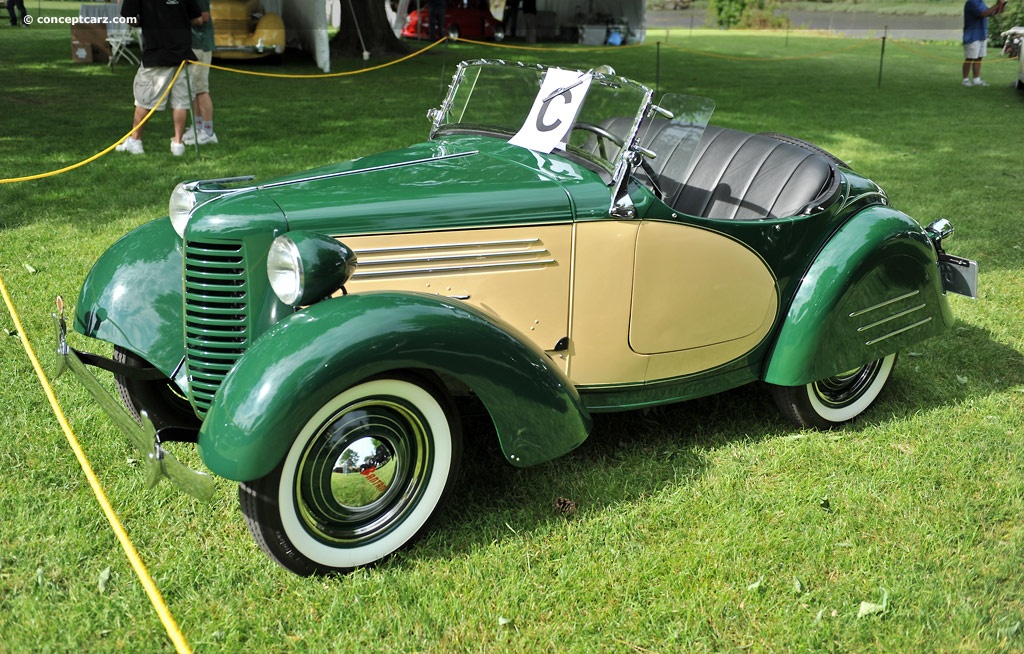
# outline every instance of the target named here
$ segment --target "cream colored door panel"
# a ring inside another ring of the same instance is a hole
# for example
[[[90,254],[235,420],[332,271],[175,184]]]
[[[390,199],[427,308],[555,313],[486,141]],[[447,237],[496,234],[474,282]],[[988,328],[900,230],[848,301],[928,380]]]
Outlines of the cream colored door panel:
[[[337,237],[356,252],[358,259],[357,271],[345,288],[352,293],[377,290],[396,290],[432,293],[464,301],[504,320],[545,350],[550,350],[568,334],[568,316],[572,239],[572,225],[537,226],[351,237]]]
[[[753,349],[770,331],[778,310],[778,297],[775,278],[758,255],[742,244],[723,234],[675,223],[642,222],[637,238],[629,333],[630,347],[638,353],[656,355],[647,379],[686,374],[723,364]]]
[[[577,385],[603,385],[641,383],[645,378],[649,357],[630,350],[628,339],[632,288],[632,271],[639,221],[604,220],[577,224],[569,353],[569,377]]]

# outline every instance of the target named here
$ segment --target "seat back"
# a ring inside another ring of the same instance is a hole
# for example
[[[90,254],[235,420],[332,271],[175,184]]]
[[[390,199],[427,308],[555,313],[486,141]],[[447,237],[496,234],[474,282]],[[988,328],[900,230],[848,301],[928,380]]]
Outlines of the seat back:
[[[655,182],[664,194],[664,201],[675,210],[692,216],[730,220],[756,220],[797,215],[807,212],[838,191],[838,175],[834,167],[826,158],[805,148],[764,135],[757,135],[715,126],[706,126],[695,149],[693,142],[700,133],[699,128],[679,125],[659,119],[641,133],[641,145],[657,153],[658,157],[648,161]],[[624,119],[613,119],[607,127],[614,132],[625,127],[615,123]]]

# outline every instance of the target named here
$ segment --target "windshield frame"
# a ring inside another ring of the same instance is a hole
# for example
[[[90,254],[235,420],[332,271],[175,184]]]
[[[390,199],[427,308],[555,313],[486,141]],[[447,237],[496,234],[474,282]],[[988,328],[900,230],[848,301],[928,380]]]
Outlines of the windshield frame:
[[[460,62],[442,104],[428,113],[428,118],[431,122],[430,140],[447,131],[458,130],[460,124],[468,131],[491,133],[498,138],[511,139],[517,132],[522,124],[502,126],[463,123],[461,119],[472,102],[477,82],[489,69],[496,74],[521,75],[525,81],[532,75],[541,81],[547,71],[558,67],[494,59],[477,59]],[[634,93],[637,99],[632,112],[632,122],[617,153],[612,157],[605,159],[571,144],[553,151],[561,156],[579,157],[602,169],[602,177],[609,181],[609,187],[618,189],[623,187],[639,155],[635,148],[641,124],[650,111],[654,91],[646,86],[600,68],[587,70],[562,69],[585,75],[591,75],[591,88],[613,89],[612,94],[622,90],[623,98],[628,99],[625,94]],[[536,95],[521,98],[527,110],[535,100]],[[459,114],[453,121],[455,111]]]

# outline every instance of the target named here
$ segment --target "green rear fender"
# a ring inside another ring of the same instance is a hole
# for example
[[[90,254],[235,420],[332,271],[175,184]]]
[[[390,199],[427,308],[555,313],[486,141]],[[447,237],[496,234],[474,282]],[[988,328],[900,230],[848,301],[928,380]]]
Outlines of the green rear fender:
[[[528,466],[549,460],[576,448],[588,435],[591,420],[574,387],[546,355],[500,321],[468,305],[437,296],[414,293],[382,292],[344,296],[318,303],[279,322],[248,350],[222,384],[206,417],[197,443],[205,465],[215,474],[238,481],[254,480],[268,474],[284,457],[305,416],[309,416],[339,392],[367,378],[394,370],[429,370],[457,378],[479,396],[493,420],[505,456],[515,466]]]
[[[142,225],[118,240],[95,263],[84,282],[77,303],[74,324],[75,329],[86,336],[106,341],[127,348],[150,362],[169,377],[184,357],[182,318],[182,252],[181,239],[174,231],[169,219],[165,217]]]
[[[822,250],[803,279],[785,318],[785,322],[768,362],[764,378],[769,383],[786,386],[799,386],[850,370],[944,332],[953,324],[953,317],[943,290],[934,248],[919,225],[906,215],[887,207],[872,207],[861,212],[844,225]]]

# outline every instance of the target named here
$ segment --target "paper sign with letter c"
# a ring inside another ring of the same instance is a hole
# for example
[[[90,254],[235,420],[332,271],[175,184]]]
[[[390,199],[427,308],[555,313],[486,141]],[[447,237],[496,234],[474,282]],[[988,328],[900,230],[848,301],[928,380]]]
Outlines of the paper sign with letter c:
[[[592,78],[591,74],[552,68],[548,69],[527,119],[519,131],[510,139],[509,143],[540,152],[549,153],[557,147],[564,147],[569,131],[574,123],[588,91]]]

